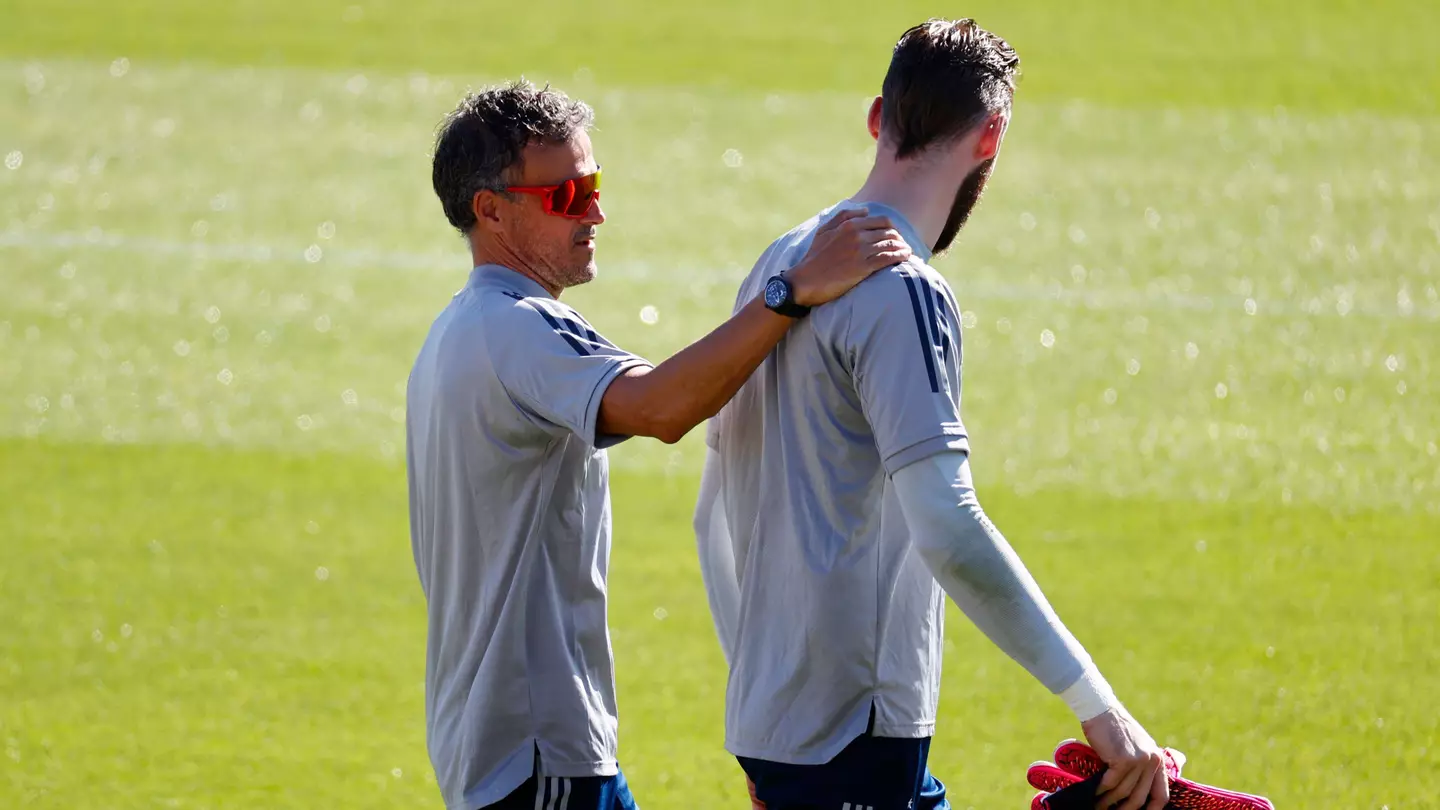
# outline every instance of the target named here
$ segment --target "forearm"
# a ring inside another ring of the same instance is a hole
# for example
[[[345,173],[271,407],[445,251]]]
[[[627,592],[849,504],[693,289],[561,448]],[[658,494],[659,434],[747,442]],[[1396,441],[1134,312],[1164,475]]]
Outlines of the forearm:
[[[1052,692],[1063,695],[1083,722],[1116,702],[1082,646],[1065,627],[1018,556],[982,510],[971,485],[968,464],[962,452],[942,454],[911,465],[897,472],[893,479],[918,552],[951,599],[988,638]]]
[[[701,422],[717,413],[735,394],[793,324],[795,320],[769,311],[758,298],[715,330],[652,369],[637,369],[611,383],[601,403],[600,428],[602,433],[651,436],[673,444]]]

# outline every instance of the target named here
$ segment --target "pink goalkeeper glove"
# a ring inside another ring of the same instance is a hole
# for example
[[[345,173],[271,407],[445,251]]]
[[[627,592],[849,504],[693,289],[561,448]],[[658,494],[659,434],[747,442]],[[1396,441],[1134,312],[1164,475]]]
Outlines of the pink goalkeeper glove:
[[[1031,810],[1093,810],[1096,788],[1106,765],[1089,745],[1073,740],[1060,743],[1055,752],[1053,762],[1035,762],[1027,770],[1027,780],[1031,786],[1043,791],[1032,799]],[[1274,810],[1272,803],[1263,797],[1230,791],[1197,783],[1181,777],[1180,772],[1187,759],[1181,752],[1166,747],[1164,769],[1169,781],[1169,801],[1166,805],[1167,810]]]

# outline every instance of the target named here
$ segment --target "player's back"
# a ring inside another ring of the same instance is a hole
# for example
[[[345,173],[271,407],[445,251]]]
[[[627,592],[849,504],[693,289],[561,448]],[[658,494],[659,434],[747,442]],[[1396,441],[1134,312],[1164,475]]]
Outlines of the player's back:
[[[908,464],[947,449],[968,449],[959,416],[960,330],[953,294],[941,276],[924,263],[929,254],[899,212],[870,203],[871,214],[888,214],[917,254],[911,261],[876,273],[841,299],[818,308],[796,325],[711,425],[708,441],[719,457],[723,478],[723,509],[732,540],[741,602],[730,648],[731,674],[727,695],[727,748],[738,756],[811,765],[829,760],[874,719],[873,734],[892,737],[924,737],[933,734],[943,636],[943,593],[912,548],[889,475]],[[773,242],[741,286],[737,307],[755,298],[769,278],[800,261],[822,221],[851,204],[844,202]]]

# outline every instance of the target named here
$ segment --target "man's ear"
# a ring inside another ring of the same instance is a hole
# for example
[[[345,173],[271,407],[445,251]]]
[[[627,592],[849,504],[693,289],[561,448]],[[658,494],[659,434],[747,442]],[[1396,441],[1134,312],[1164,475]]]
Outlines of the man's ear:
[[[882,111],[882,96],[876,96],[871,103],[867,116],[867,126],[872,138],[878,141],[880,134]]]
[[[1003,113],[996,113],[988,118],[982,126],[980,136],[976,142],[974,157],[978,162],[993,159],[999,151],[1008,123],[1008,116]]]
[[[501,197],[497,192],[487,189],[482,189],[473,196],[471,203],[472,212],[476,219],[477,227],[493,231],[498,230],[501,224],[501,213],[500,209]]]

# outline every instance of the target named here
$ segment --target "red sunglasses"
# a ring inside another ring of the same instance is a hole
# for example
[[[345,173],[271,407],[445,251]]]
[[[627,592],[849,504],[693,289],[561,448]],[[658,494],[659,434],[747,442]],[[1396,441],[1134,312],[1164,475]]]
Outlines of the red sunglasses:
[[[546,214],[572,219],[580,219],[587,215],[593,201],[598,200],[601,172],[598,166],[594,173],[565,181],[556,185],[542,186],[514,186],[505,188],[507,192],[536,195],[541,196],[543,209]]]

